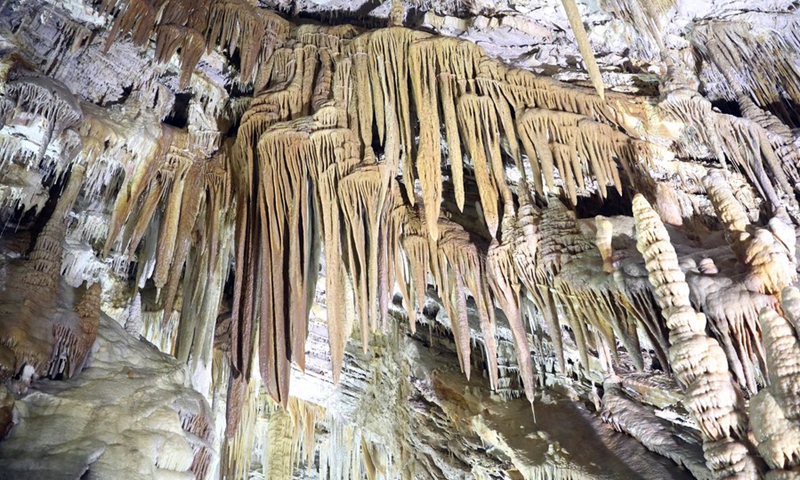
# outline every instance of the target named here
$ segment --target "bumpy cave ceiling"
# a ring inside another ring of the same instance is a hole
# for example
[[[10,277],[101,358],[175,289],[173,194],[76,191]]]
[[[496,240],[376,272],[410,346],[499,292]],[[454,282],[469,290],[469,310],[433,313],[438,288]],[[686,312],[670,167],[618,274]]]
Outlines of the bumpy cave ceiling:
[[[527,0],[513,1],[172,0],[2,0],[0,12],[0,478],[5,479],[583,479],[800,479],[800,291],[797,285],[797,228],[800,223],[800,17],[796,0]]]

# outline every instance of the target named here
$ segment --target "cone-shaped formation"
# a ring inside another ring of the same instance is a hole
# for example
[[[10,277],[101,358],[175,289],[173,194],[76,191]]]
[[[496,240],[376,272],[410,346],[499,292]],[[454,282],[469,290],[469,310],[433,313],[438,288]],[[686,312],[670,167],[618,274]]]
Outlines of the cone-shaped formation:
[[[703,179],[710,200],[713,204],[718,216],[726,228],[726,235],[736,255],[750,270],[746,283],[749,289],[763,293],[776,294],[796,280],[795,237],[794,229],[776,217],[772,218],[766,228],[751,228],[745,212],[733,195],[729,184],[718,170]]]
[[[565,10],[585,65],[594,86],[599,96],[604,100],[604,89],[603,80],[589,42],[588,36],[584,28],[575,0],[562,0],[562,4]]]

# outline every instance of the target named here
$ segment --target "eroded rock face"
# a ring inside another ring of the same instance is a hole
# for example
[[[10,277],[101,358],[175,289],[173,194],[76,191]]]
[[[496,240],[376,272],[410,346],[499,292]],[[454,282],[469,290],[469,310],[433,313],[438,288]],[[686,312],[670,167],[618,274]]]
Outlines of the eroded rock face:
[[[209,407],[203,396],[192,390],[185,367],[152,346],[131,336],[110,318],[103,316],[98,326],[97,337],[84,370],[76,377],[66,380],[44,380],[34,383],[29,392],[14,403],[15,425],[0,446],[0,478],[15,479],[24,478],[61,479],[90,478],[201,478],[207,473],[212,450],[209,432]]]
[[[783,478],[797,472],[796,326],[798,138],[797,16],[790,1],[706,2],[617,0],[586,4],[572,0],[525,2],[281,2],[157,0],[85,1],[11,0],[0,3],[0,252],[0,439],[0,462],[13,478],[224,477],[309,478],[682,478]],[[139,341],[140,334],[177,360],[167,360]]]

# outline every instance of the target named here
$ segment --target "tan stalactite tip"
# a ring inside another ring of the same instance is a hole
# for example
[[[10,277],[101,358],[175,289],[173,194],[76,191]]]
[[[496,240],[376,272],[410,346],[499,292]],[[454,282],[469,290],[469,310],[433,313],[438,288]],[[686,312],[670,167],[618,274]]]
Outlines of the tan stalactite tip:
[[[604,270],[605,272],[610,273],[614,271],[613,262],[613,251],[612,247],[613,227],[610,221],[604,217],[598,215],[595,220],[597,230],[596,239],[597,247],[603,260]]]
[[[599,96],[604,100],[605,98],[603,80],[593,52],[576,3],[575,0],[561,0],[564,7],[586,67],[592,82]]]

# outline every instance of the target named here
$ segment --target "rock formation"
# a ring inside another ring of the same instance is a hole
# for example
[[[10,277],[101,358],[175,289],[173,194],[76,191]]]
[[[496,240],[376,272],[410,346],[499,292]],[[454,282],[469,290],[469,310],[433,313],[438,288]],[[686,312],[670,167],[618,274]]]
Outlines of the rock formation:
[[[510,2],[287,2],[236,0],[4,0],[0,5],[0,385],[0,478],[698,478],[794,478],[800,467],[797,258],[800,98],[798,19],[791,1],[737,3],[639,0]]]

